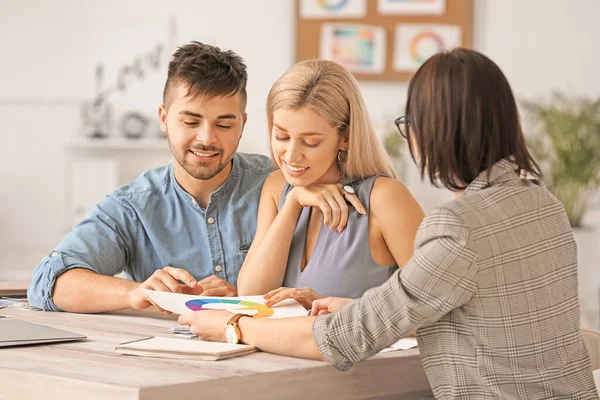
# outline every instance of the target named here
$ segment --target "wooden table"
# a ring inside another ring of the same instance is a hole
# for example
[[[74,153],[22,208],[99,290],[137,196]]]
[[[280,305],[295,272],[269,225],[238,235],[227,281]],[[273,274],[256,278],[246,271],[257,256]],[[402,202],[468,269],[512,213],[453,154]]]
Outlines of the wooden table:
[[[26,295],[27,289],[29,285],[29,282],[19,281],[0,281],[0,296],[22,296]]]
[[[281,356],[260,352],[221,361],[206,361],[163,359],[118,355],[114,352],[115,344],[148,336],[172,336],[169,331],[177,317],[148,311],[142,312],[127,310],[122,312],[91,315],[24,310],[17,307],[0,309],[0,314],[87,335],[87,341],[6,348],[0,348],[0,399],[36,399],[40,398],[63,399],[170,399],[174,400],[195,399],[318,399],[323,398],[364,399],[368,398],[389,399],[413,399],[431,395],[417,349],[380,354],[341,373],[327,363]]]

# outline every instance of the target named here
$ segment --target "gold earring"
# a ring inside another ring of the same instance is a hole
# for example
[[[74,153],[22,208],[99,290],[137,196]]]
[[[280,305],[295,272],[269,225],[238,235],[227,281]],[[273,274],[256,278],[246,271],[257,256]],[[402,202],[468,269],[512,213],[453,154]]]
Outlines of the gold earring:
[[[337,157],[338,162],[342,165],[344,165],[348,164],[348,150],[340,150],[342,149],[338,150]],[[341,154],[345,153],[344,154],[344,155]]]

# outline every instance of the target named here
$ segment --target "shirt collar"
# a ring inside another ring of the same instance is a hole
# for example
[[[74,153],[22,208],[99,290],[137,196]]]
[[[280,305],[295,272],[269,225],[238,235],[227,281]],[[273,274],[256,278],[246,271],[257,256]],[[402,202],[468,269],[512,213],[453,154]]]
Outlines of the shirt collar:
[[[520,179],[520,169],[516,163],[509,158],[505,158],[495,163],[488,169],[480,173],[467,187],[464,193],[475,192],[513,180]]]
[[[232,160],[232,167],[229,175],[225,182],[209,196],[209,203],[215,202],[219,198],[224,196],[227,198],[232,191],[239,179],[240,173],[241,175],[240,157],[236,152]],[[169,170],[169,174],[175,191],[189,203],[195,206],[197,205],[195,198],[184,190],[177,181],[174,175],[174,168],[173,163],[176,162],[172,159],[168,166]]]
[[[225,182],[216,190],[211,194],[209,198],[209,202],[213,202],[217,200],[221,197],[229,198],[229,196],[232,192],[238,181],[241,174],[241,165],[240,167],[241,160],[240,156],[236,153],[232,159],[232,167],[229,175]]]

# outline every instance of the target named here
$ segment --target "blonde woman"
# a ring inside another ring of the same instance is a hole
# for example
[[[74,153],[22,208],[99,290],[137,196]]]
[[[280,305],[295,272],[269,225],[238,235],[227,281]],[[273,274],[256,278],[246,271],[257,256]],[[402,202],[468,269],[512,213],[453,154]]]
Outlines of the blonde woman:
[[[267,110],[271,156],[278,169],[265,180],[260,202],[256,236],[238,277],[238,291],[240,295],[265,294],[268,306],[292,296],[309,309],[313,300],[326,296],[360,297],[366,290],[384,283],[398,267],[404,265],[411,257],[416,231],[423,217],[421,208],[403,184],[394,178],[394,172],[370,122],[363,99],[353,76],[339,64],[324,60],[310,60],[296,64],[279,78],[270,91],[267,101]]]

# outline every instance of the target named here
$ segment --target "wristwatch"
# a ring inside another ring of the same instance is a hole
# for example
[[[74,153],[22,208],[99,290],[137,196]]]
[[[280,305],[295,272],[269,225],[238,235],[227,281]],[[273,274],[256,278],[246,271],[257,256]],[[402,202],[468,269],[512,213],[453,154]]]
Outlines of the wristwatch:
[[[232,344],[236,344],[241,342],[242,336],[241,332],[238,326],[238,321],[241,317],[248,316],[247,314],[239,313],[232,316],[227,323],[225,328],[225,332],[226,342]]]

